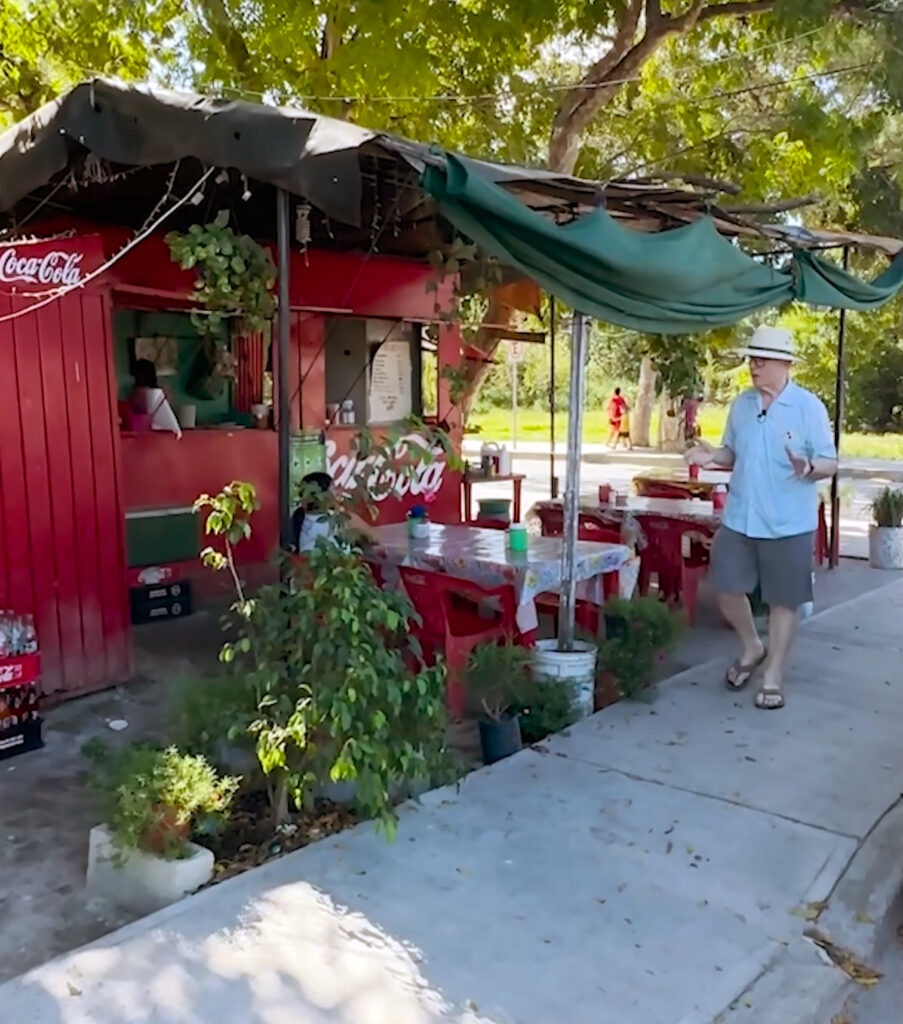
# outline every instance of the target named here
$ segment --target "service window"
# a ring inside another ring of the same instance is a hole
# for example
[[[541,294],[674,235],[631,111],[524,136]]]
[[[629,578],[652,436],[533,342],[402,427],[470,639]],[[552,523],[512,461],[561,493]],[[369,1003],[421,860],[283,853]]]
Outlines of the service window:
[[[422,415],[421,325],[398,321],[368,318],[336,318],[327,323],[326,360],[326,399],[328,420],[341,424],[384,424],[402,421],[413,415]]]

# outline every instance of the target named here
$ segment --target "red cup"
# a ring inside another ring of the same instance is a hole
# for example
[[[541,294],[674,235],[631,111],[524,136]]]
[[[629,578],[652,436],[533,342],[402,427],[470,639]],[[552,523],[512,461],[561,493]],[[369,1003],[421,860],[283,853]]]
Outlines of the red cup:
[[[600,505],[606,505],[610,502],[612,490],[611,485],[605,484],[598,487],[598,500]]]
[[[722,511],[725,507],[727,496],[727,490],[724,486],[719,484],[712,490],[712,497],[713,509],[716,511]]]
[[[698,464],[690,464],[688,468],[689,476],[690,480],[698,480],[700,470]]]

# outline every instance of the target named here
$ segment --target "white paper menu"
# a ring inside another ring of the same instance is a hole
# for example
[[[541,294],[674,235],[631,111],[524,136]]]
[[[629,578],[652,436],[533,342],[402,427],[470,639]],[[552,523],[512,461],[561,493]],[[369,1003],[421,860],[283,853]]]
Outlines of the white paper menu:
[[[410,340],[387,340],[378,348],[372,362],[369,393],[369,422],[382,423],[403,420],[412,414],[412,365]]]

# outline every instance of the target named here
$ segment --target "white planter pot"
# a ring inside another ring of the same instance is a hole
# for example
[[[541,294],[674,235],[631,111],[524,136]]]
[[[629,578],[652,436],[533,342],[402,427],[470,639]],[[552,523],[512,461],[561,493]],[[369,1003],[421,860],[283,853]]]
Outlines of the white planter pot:
[[[903,527],[879,527],[872,524],[869,535],[869,558],[871,566],[879,569],[898,570],[903,569]]]
[[[214,855],[210,850],[193,843],[188,843],[188,856],[182,859],[168,860],[160,856],[135,849],[121,851],[115,844],[112,836],[106,825],[98,825],[90,831],[87,877],[87,888],[89,893],[142,914],[147,914],[173,903],[203,886],[213,877]]]
[[[559,642],[555,639],[543,639],[537,641],[534,650],[532,664],[534,678],[540,682],[544,680],[567,683],[571,685],[575,704],[583,716],[592,714],[594,709],[595,672],[597,647],[589,642],[574,641],[572,652],[559,652],[557,648]]]

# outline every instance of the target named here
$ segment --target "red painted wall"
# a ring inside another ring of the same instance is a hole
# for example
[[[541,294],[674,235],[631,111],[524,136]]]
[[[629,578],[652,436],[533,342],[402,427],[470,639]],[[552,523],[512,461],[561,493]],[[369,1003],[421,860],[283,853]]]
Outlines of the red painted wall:
[[[275,550],[277,535],[277,439],[274,431],[187,431],[181,441],[159,433],[119,436],[111,329],[112,306],[172,305],[189,292],[193,279],[173,265],[162,237],[151,238],[102,278],[15,321],[2,319],[46,297],[63,273],[83,279],[123,245],[125,233],[106,230],[48,242],[19,244],[14,258],[0,245],[0,565],[0,607],[35,614],[43,655],[45,690],[67,697],[122,682],[131,673],[124,531],[125,510],[192,503],[201,490],[216,490],[234,478],[253,482],[262,501],[253,537],[240,556],[243,563],[264,563]],[[348,309],[352,315],[431,320],[436,294],[425,289],[431,270],[414,262],[353,254],[293,253],[292,304]],[[325,413],[324,314],[297,311],[292,314],[291,373],[294,428],[322,426]],[[430,513],[439,521],[458,520],[458,477],[452,470],[432,468],[422,483],[440,485]],[[350,470],[346,459],[351,431],[330,432],[332,466],[337,475]],[[405,493],[380,505],[381,521],[399,520],[423,495]],[[440,364],[457,365],[461,354],[457,329],[445,326],[440,333]],[[446,382],[440,382],[440,418],[451,418]],[[244,382],[246,403],[253,399],[253,381]],[[460,425],[453,419],[452,436],[460,442]]]
[[[35,615],[43,657],[43,686],[48,694],[65,691],[67,696],[121,682],[130,674],[123,535],[118,474],[119,463],[108,298],[102,293],[69,295],[37,311],[2,323],[2,319],[37,302],[37,294],[59,285],[52,280],[9,280],[12,261],[8,256],[0,269],[8,272],[0,283],[0,476],[0,606]],[[38,257],[49,252],[79,251],[81,273],[98,265],[103,255],[96,240],[82,238],[76,242],[16,246],[20,253]],[[1,262],[11,247],[0,247]],[[28,267],[19,264],[24,276],[29,277]]]

